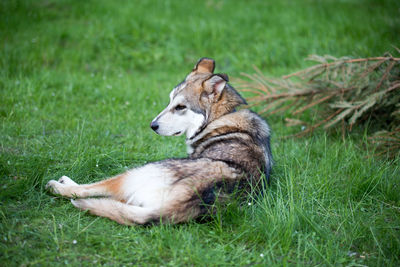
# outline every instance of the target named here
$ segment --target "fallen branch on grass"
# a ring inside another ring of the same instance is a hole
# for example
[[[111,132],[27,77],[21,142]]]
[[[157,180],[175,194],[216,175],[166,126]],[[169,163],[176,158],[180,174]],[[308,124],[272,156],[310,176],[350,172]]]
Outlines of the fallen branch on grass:
[[[254,96],[247,99],[251,106],[263,106],[261,113],[271,114],[284,112],[289,116],[288,121],[291,126],[295,120],[297,125],[303,122],[299,117],[310,111],[316,116],[317,120],[311,124],[303,123],[307,128],[293,136],[297,137],[306,135],[319,128],[327,129],[341,125],[343,131],[351,130],[354,125],[369,121],[381,127],[386,132],[379,132],[376,137],[371,137],[372,142],[388,149],[395,148],[396,153],[385,153],[391,156],[395,155],[400,149],[400,85],[400,58],[387,54],[386,56],[378,57],[352,59],[347,57],[337,58],[330,56],[310,56],[309,60],[319,63],[306,69],[278,78],[269,78],[262,74],[260,70],[255,67],[255,74],[242,74],[246,79],[237,79],[240,91],[251,92]],[[289,118],[294,115],[298,118]]]

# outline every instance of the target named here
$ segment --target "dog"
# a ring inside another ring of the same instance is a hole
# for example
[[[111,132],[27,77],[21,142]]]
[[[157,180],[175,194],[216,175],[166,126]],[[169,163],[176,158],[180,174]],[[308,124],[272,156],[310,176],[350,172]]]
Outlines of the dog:
[[[165,136],[176,136],[186,134],[186,140],[188,157],[183,159],[169,159],[148,164],[108,179],[92,184],[77,184],[71,178],[64,176],[57,180],[50,180],[45,187],[54,194],[70,198],[73,205],[82,210],[87,210],[92,214],[108,218],[121,224],[130,225],[154,223],[160,222],[175,223],[185,222],[210,212],[210,207],[219,199],[226,199],[236,187],[245,188],[262,183],[264,177],[269,180],[272,163],[270,144],[270,127],[260,116],[245,108],[237,110],[240,105],[247,105],[245,101],[233,87],[228,84],[228,76],[224,74],[214,74],[215,60],[208,58],[201,58],[183,82],[177,85],[169,95],[170,101],[167,107],[152,121],[150,126],[157,134]]]

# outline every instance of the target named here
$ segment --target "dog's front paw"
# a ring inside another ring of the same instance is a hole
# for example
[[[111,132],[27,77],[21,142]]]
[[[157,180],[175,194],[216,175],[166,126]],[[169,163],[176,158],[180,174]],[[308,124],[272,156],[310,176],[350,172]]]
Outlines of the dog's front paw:
[[[79,185],[70,178],[66,176],[62,176],[58,181],[59,183],[67,185],[76,185],[74,186]]]
[[[61,190],[62,184],[54,180],[50,180],[46,185],[46,190],[47,190],[54,194],[61,194]]]

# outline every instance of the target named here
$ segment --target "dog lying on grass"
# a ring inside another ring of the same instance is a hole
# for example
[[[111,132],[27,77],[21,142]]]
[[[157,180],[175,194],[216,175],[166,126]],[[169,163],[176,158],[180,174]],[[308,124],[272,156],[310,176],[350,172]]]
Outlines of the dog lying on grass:
[[[217,199],[228,195],[234,188],[259,184],[263,176],[268,180],[272,162],[270,147],[270,129],[266,122],[248,109],[234,110],[239,106],[247,103],[228,82],[228,77],[224,74],[214,74],[215,62],[208,58],[201,58],[186,79],[174,88],[170,94],[170,103],[151,123],[151,128],[158,134],[166,136],[175,136],[185,134],[188,153],[188,159],[169,159],[148,164],[108,179],[96,183],[79,185],[65,175],[57,181],[51,179],[46,186],[52,193],[71,198],[72,204],[78,208],[99,216],[107,217],[121,224],[131,225],[162,221],[172,223],[184,222],[209,212],[209,208]]]

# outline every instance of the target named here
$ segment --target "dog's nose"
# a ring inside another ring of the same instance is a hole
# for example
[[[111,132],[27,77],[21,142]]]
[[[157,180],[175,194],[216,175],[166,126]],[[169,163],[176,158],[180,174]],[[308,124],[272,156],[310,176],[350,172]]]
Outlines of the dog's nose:
[[[153,123],[152,121],[150,126],[155,132],[159,127],[158,123],[153,121]]]

